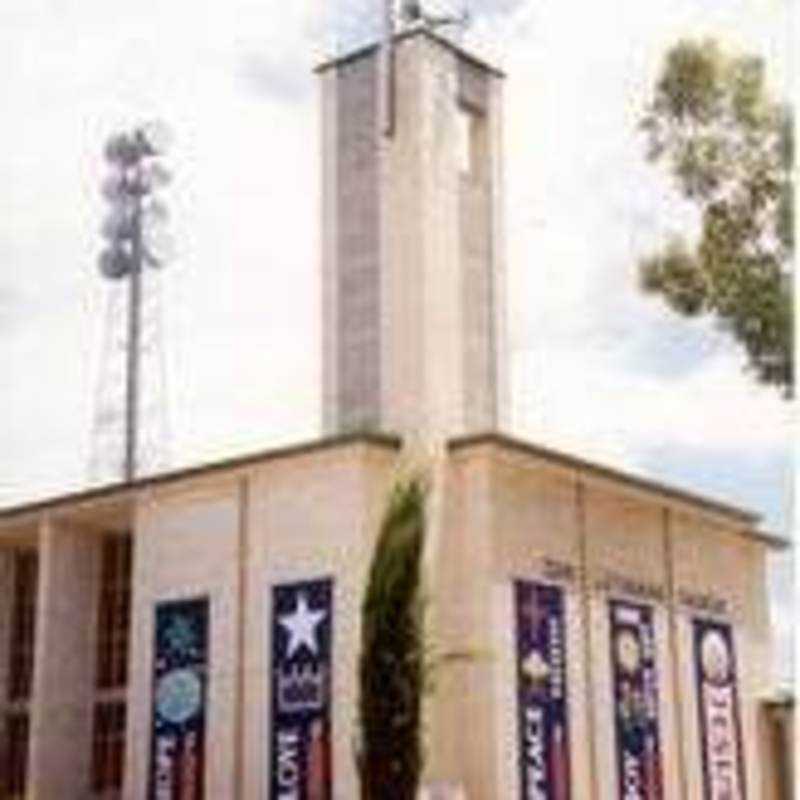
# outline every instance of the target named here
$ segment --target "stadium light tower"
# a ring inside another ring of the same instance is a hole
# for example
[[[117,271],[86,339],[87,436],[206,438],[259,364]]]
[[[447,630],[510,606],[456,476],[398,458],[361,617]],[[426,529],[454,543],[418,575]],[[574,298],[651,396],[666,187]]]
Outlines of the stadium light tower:
[[[145,267],[161,268],[167,260],[165,240],[162,235],[162,223],[166,221],[167,212],[156,196],[157,190],[169,182],[170,176],[159,160],[167,146],[168,133],[162,125],[148,124],[111,136],[105,147],[105,157],[111,169],[101,189],[111,208],[101,231],[107,244],[99,258],[99,269],[103,277],[111,281],[129,280],[129,299],[127,313],[125,428],[123,479],[129,482],[136,476],[139,403],[139,371],[142,285],[142,272]]]

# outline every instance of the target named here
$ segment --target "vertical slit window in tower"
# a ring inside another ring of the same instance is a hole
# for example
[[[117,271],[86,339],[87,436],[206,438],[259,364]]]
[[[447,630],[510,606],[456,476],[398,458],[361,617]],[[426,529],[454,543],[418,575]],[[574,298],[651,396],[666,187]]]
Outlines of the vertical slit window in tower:
[[[127,667],[130,634],[132,555],[132,536],[127,534],[108,534],[101,544],[101,565],[97,612],[96,692],[93,722],[91,780],[93,794],[106,800],[115,800],[120,797],[123,783],[125,750]]]
[[[472,173],[474,161],[474,152],[473,115],[470,110],[463,106],[459,106],[456,117],[457,125],[457,149],[458,167],[461,174],[468,175]]]
[[[33,549],[16,552],[14,559],[14,593],[11,623],[11,639],[9,649],[9,688],[8,699],[13,703],[23,702],[30,699],[34,661],[36,602],[38,579],[38,554]]]

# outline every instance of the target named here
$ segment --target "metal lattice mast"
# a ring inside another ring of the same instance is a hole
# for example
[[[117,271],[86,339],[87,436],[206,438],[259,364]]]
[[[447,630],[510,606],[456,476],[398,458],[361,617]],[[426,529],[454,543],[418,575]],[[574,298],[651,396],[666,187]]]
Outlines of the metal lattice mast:
[[[100,273],[109,281],[108,309],[92,444],[91,478],[96,481],[104,478],[131,481],[143,470],[163,468],[166,458],[166,407],[163,350],[161,346],[161,309],[158,277],[152,268],[162,267],[168,258],[168,244],[161,229],[167,213],[156,197],[157,190],[168,182],[169,175],[159,162],[165,146],[164,130],[151,125],[113,136],[107,143],[105,155],[112,172],[104,183],[103,192],[112,207],[102,229],[108,245],[99,258]],[[142,399],[149,400],[149,405],[143,408]]]

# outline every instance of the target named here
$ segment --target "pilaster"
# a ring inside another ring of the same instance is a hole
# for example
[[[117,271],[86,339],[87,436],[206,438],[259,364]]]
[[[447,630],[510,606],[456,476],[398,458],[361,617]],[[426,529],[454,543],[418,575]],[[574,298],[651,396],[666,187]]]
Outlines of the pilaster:
[[[95,607],[98,563],[96,538],[85,532],[63,525],[45,516],[40,526],[40,562],[30,746],[30,789],[36,800],[61,800],[87,795],[90,778],[92,707],[94,668]]]

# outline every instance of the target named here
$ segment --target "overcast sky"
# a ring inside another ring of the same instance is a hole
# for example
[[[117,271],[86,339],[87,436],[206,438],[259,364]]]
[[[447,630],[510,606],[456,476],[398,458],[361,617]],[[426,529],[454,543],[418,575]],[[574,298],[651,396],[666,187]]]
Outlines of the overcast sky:
[[[370,0],[321,1],[251,0],[4,0],[0,6],[0,96],[4,107],[0,182],[0,506],[85,486],[107,293],[95,270],[104,206],[97,187],[105,170],[100,151],[108,134],[146,118],[164,119],[176,138],[168,161],[176,177],[167,195],[177,256],[161,279],[173,467],[314,437],[319,431],[319,160],[317,96],[311,69],[330,40],[334,21],[346,38],[368,31]],[[731,46],[765,55],[775,92],[788,91],[788,0],[619,0],[612,5],[583,0],[476,2],[473,42],[506,68],[508,240],[513,388],[512,430],[520,436],[750,507],[763,514],[769,530],[789,536],[790,455],[787,407],[773,391],[756,387],[743,372],[743,356],[709,324],[679,321],[636,290],[635,261],[675,229],[691,229],[694,217],[675,198],[666,174],[645,164],[636,124],[665,49],[680,36],[715,36]],[[788,643],[788,569],[777,564],[772,584],[782,648]]]

